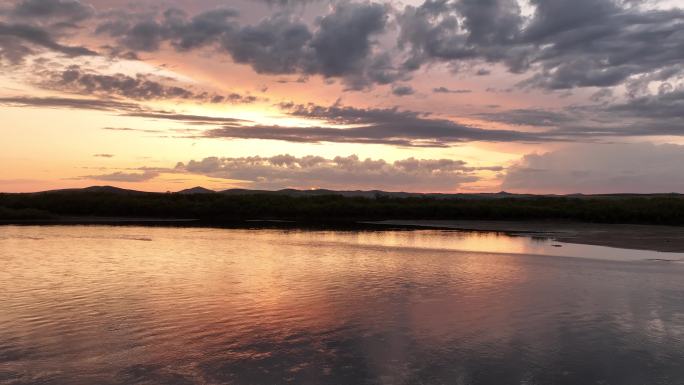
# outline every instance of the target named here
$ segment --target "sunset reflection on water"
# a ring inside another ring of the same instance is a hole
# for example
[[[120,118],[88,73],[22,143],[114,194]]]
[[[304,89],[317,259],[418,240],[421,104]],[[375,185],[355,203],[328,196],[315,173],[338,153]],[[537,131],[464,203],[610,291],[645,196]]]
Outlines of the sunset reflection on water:
[[[464,233],[440,231],[343,231],[247,230],[83,226],[53,227],[7,227],[0,227],[0,302],[0,383],[15,384],[228,383],[243,384],[288,383],[431,383],[500,384],[503,377],[510,383],[557,383],[674,384],[684,382],[684,311],[682,265],[648,261],[648,252],[631,252],[588,246],[554,248],[549,241],[487,233]],[[623,261],[557,257],[555,253],[570,253],[584,249],[601,256],[612,252]]]

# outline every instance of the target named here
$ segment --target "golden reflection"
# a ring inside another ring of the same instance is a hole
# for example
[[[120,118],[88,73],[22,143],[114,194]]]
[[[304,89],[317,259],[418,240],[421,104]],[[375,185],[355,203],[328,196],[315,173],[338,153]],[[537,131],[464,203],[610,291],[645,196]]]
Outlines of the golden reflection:
[[[539,250],[549,243],[494,234],[439,231],[389,231],[367,232],[82,226],[28,227],[0,226],[0,304],[0,357],[13,357],[0,368],[35,379],[52,378],[57,383],[72,383],[61,374],[98,383],[140,383],[140,375],[155,375],[149,383],[174,383],[180,375],[194,379],[186,382],[241,383],[239,375],[249,373],[261,383],[279,383],[286,375],[306,382],[300,375],[313,376],[313,383],[347,383],[339,371],[364,369],[363,375],[406,384],[413,374],[402,365],[420,365],[424,357],[430,363],[453,369],[453,363],[502,354],[518,355],[521,349],[543,358],[556,354],[559,345],[568,342],[558,332],[586,328],[586,319],[606,308],[607,321],[596,321],[584,336],[591,336],[598,328],[611,328],[604,336],[646,334],[657,336],[682,330],[669,312],[641,306],[633,300],[647,295],[638,285],[664,285],[661,292],[676,302],[681,275],[662,265],[631,266],[511,254]],[[671,338],[641,339],[678,351]],[[338,376],[333,382],[315,380],[332,373]],[[633,287],[624,284],[624,274],[632,274]],[[649,268],[659,279],[647,278]],[[579,352],[587,345],[580,340]],[[596,268],[594,275],[583,272]]]

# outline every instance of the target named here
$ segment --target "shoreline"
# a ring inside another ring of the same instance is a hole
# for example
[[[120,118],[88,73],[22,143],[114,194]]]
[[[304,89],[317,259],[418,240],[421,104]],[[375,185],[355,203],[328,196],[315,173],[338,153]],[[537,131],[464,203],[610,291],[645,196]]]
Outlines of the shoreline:
[[[673,226],[621,224],[605,224],[570,222],[542,221],[501,221],[479,220],[387,220],[368,222],[363,223],[390,226],[400,226],[449,230],[468,231],[498,232],[519,235],[545,237],[557,242],[602,246],[626,249],[655,251],[662,252],[684,252],[684,228]]]
[[[35,225],[37,226],[48,225],[119,225],[138,224],[142,225],[165,224],[179,224],[200,223],[201,221],[197,219],[179,218],[148,218],[142,217],[138,218],[130,217],[58,217],[56,218],[34,219],[18,219],[14,220],[4,219],[0,219],[0,225]]]
[[[506,221],[484,220],[394,220],[372,221],[319,222],[305,222],[259,219],[230,222],[209,222],[197,219],[185,218],[139,218],[117,217],[62,217],[51,219],[19,220],[0,220],[0,226],[5,225],[32,226],[69,225],[178,226],[224,228],[278,228],[376,230],[391,228],[407,230],[414,229],[495,232],[532,237],[547,238],[557,242],[602,246],[626,249],[655,251],[660,252],[684,252],[684,227],[655,225],[614,224],[550,221]]]

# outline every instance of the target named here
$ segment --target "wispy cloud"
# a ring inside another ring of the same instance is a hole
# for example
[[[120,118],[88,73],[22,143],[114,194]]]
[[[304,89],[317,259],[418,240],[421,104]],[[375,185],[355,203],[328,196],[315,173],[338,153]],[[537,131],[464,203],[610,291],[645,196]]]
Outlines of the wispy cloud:
[[[161,174],[155,171],[146,171],[139,173],[131,173],[119,171],[118,172],[110,173],[109,174],[89,175],[79,177],[78,179],[93,180],[111,182],[131,182],[131,183],[148,181],[157,177]]]

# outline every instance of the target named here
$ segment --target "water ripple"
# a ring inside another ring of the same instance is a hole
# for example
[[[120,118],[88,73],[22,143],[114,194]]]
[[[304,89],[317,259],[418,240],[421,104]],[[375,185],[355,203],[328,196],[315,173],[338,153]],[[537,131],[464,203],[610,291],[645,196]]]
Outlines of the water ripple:
[[[605,248],[555,248],[547,242],[518,237],[433,231],[334,232],[276,231],[88,226],[34,227],[0,227],[0,304],[0,384],[468,384],[475,385],[524,384],[684,384],[684,265],[650,260],[649,253],[624,255]]]

